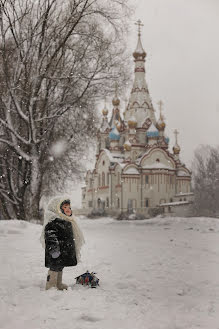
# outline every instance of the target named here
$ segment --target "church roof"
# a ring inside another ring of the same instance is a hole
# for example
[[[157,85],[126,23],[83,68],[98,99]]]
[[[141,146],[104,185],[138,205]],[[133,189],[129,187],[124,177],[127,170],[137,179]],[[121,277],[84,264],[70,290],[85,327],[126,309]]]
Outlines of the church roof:
[[[132,167],[128,168],[128,169],[124,171],[124,174],[139,174],[139,170],[138,172],[137,168],[133,167]]]
[[[107,149],[102,150],[106,153],[110,161],[111,162],[115,163],[119,163],[123,162],[124,158],[124,157],[121,153],[121,155],[117,153],[115,153],[111,152]]]
[[[135,110],[135,114],[137,121],[137,127],[141,127],[143,123],[148,116],[155,125],[156,120],[152,103],[147,84],[145,78],[145,61],[146,53],[142,45],[140,32],[138,35],[138,40],[136,49],[133,55],[135,59],[135,76],[133,85],[131,93],[126,111],[124,116],[126,121],[128,121],[132,115],[133,108]]]
[[[175,170],[172,166],[168,166],[164,164],[161,162],[155,162],[151,164],[146,164],[141,168],[146,169],[162,169]]]
[[[150,127],[149,128],[146,133],[148,137],[159,137],[159,132],[158,130],[153,123],[152,123]]]
[[[182,177],[190,177],[190,174],[189,173],[182,170],[180,170],[177,172],[177,176]]]
[[[120,135],[116,127],[114,127],[109,134],[109,138],[112,140],[119,140],[120,139]]]

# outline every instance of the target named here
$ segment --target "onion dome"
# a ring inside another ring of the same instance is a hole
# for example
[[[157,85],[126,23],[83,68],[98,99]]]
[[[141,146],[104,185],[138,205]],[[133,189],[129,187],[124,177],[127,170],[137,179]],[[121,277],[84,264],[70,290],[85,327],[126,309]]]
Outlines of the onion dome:
[[[174,154],[179,154],[181,149],[180,148],[178,144],[176,144],[173,146],[173,150]]]
[[[125,143],[123,145],[124,150],[127,151],[131,151],[131,144],[129,140],[125,141]]]
[[[105,108],[102,110],[102,114],[105,116],[109,115],[108,114],[108,109]]]
[[[164,141],[165,139],[166,144],[169,144],[170,139],[168,139],[170,138],[165,136]]]
[[[146,133],[147,137],[151,138],[155,137],[159,137],[159,132],[157,128],[155,127],[153,123],[152,123],[150,127],[149,128]]]
[[[116,94],[112,101],[113,106],[116,107],[117,105],[117,108],[120,104],[120,101],[118,97],[117,96]]]
[[[114,107],[118,107],[120,104],[120,99],[118,97],[118,85],[116,81],[115,86],[115,95],[112,101],[112,103]]]
[[[135,129],[137,126],[137,121],[135,117],[133,116],[132,115],[128,121],[128,125],[130,129]]]
[[[146,53],[144,49],[143,48],[141,41],[140,34],[138,37],[138,41],[136,49],[133,54],[133,56],[136,60],[143,59],[146,57]]]
[[[158,130],[163,131],[165,129],[166,125],[163,119],[163,116],[161,116],[157,122],[157,126]]]
[[[112,140],[120,140],[120,135],[116,127],[114,127],[109,134],[109,138]]]

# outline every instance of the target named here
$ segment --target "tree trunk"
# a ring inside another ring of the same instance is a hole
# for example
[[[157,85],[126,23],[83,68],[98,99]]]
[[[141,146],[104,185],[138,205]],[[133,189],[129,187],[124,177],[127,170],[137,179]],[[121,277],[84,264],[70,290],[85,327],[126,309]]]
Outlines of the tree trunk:
[[[34,146],[32,154],[34,154],[32,158],[31,164],[30,183],[30,191],[29,196],[27,196],[29,200],[27,201],[28,207],[27,211],[26,212],[28,217],[27,220],[29,220],[33,219],[38,221],[41,220],[40,208],[39,207],[40,199],[41,195],[42,175],[41,170],[40,159],[38,155],[36,155],[37,151],[35,147]]]

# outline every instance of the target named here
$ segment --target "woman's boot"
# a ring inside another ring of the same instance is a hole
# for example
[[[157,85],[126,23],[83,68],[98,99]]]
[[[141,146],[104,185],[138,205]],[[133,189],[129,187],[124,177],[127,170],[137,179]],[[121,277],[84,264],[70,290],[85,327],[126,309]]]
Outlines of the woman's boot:
[[[46,287],[45,289],[47,290],[53,287],[57,288],[58,277],[58,273],[60,272],[54,272],[56,271],[49,270],[48,273],[47,278]]]
[[[63,273],[61,270],[59,273],[58,271],[58,275],[57,286],[58,290],[67,290],[68,288],[68,286],[67,285],[62,283],[62,277]]]

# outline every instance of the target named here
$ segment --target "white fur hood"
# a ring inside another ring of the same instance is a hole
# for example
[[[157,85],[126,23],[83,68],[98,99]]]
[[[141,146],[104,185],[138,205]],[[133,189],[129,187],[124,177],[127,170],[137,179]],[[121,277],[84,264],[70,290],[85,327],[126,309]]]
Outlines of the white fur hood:
[[[60,197],[55,197],[50,200],[44,215],[44,222],[42,232],[40,239],[42,245],[45,249],[45,240],[44,236],[45,232],[45,227],[47,223],[55,219],[56,218],[60,218],[67,221],[71,222],[72,226],[75,243],[76,253],[78,263],[80,260],[80,251],[83,244],[85,243],[83,235],[78,225],[74,216],[67,216],[63,214],[60,208],[62,202],[68,198]]]

